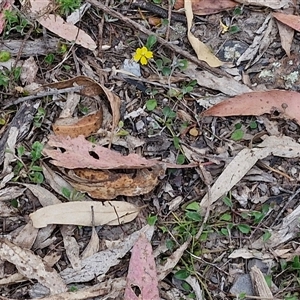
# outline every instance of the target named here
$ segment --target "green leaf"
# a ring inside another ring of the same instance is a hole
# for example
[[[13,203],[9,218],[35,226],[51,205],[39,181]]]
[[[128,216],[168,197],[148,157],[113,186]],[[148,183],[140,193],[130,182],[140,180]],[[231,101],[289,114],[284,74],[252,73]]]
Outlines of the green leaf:
[[[298,255],[293,258],[292,267],[294,270],[300,270],[300,260]]]
[[[33,174],[29,174],[29,178],[33,183],[40,184],[44,182],[44,177],[42,173],[40,172],[33,172]]]
[[[18,208],[19,207],[19,203],[17,199],[12,199],[11,202],[11,206],[15,208]]]
[[[229,197],[225,196],[226,197],[222,198],[223,201],[225,205],[226,205],[231,208],[233,207],[232,201]]]
[[[229,31],[229,33],[233,34],[239,32],[240,32],[240,28],[236,25],[232,25],[234,26],[230,26]]]
[[[43,171],[42,167],[35,165],[31,166],[30,167],[30,171],[34,171],[41,172]]]
[[[236,129],[231,135],[231,139],[235,141],[238,141],[242,139],[244,135],[244,131],[241,129]]]
[[[229,236],[229,232],[227,228],[221,228],[220,232],[224,235],[227,236]]]
[[[154,45],[156,44],[157,40],[156,36],[152,35],[150,35],[147,39],[146,45],[145,45],[148,50],[151,50]]]
[[[10,58],[11,57],[10,52],[6,51],[0,51],[0,62],[7,62]]]
[[[182,71],[186,70],[188,66],[188,60],[186,59],[179,59],[177,65],[178,68]]]
[[[202,221],[202,216],[197,212],[187,211],[185,214],[187,218],[191,219],[189,220],[198,221]]]
[[[147,219],[147,223],[152,226],[155,225],[155,224],[157,221],[158,220],[157,215],[153,215],[153,216],[150,215]]]
[[[270,275],[264,275],[265,280],[269,288],[270,287],[272,286],[272,276]]]
[[[155,59],[156,68],[157,66],[158,70],[162,70],[163,66],[163,61],[161,59],[157,59],[156,61]]]
[[[31,155],[33,161],[36,161],[40,159],[42,155],[42,151],[44,146],[43,144],[37,141],[35,141],[32,146]]]
[[[198,202],[193,202],[189,204],[188,204],[185,209],[186,210],[194,211],[199,212],[200,210],[200,206]]]
[[[238,295],[238,299],[242,299],[241,300],[246,298],[246,293],[242,292],[244,293],[241,293]]]
[[[71,195],[71,190],[67,189],[69,188],[64,187],[62,188],[62,192],[63,196],[67,199],[70,199]]]
[[[180,142],[179,137],[175,136],[173,138],[173,142],[175,149],[179,150],[180,148]]]
[[[50,65],[52,64],[55,58],[55,55],[52,53],[51,53],[47,55],[46,56],[44,60],[46,61],[44,62]]]
[[[163,113],[166,118],[170,118],[172,119],[176,117],[176,112],[174,112],[169,106],[165,106],[167,107],[164,107],[162,113],[163,111]]]
[[[171,68],[169,67],[164,66],[164,68],[163,66],[161,70],[163,75],[165,76],[169,76],[171,73]]]
[[[227,221],[231,221],[231,215],[228,213],[223,213],[225,214],[221,215],[220,220]]]
[[[175,242],[172,240],[168,239],[167,241],[166,239],[166,245],[167,249],[173,251],[173,250],[175,246]]]
[[[176,163],[180,165],[182,165],[186,162],[185,161],[186,158],[184,154],[179,154],[177,157]]]
[[[146,106],[147,110],[152,111],[157,107],[157,103],[156,99],[150,99],[146,101]]]
[[[19,146],[17,149],[17,154],[19,158],[23,156],[25,152],[25,147],[23,146]]]
[[[190,276],[190,272],[189,271],[185,269],[180,269],[182,270],[177,271],[174,275],[175,278],[181,280],[183,280],[189,277]]]
[[[256,121],[251,121],[249,125],[250,129],[256,129],[258,126]]]
[[[237,227],[240,231],[241,232],[245,234],[246,234],[250,233],[251,229],[251,227],[249,225],[245,224],[241,224],[237,225]]]

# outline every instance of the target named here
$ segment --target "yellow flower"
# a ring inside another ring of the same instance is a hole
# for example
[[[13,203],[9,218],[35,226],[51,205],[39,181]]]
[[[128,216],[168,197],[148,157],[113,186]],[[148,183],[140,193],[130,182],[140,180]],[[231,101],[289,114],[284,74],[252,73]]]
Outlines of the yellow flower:
[[[137,48],[133,58],[137,63],[139,60],[142,65],[146,65],[147,64],[149,59],[153,58],[153,52],[148,50],[144,45],[142,48]]]

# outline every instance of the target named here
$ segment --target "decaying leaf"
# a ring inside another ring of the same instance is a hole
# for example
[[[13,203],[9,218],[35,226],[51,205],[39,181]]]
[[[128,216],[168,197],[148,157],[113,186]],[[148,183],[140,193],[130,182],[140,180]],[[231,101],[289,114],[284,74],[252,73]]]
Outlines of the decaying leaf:
[[[44,227],[50,224],[60,224],[71,225],[90,226],[94,225],[97,226],[106,224],[111,225],[118,225],[132,221],[139,214],[140,209],[134,205],[123,201],[108,201],[103,203],[91,201],[83,201],[79,202],[72,202],[50,205],[37,210],[29,215],[33,223],[33,227],[40,228]],[[94,224],[92,224],[92,209],[94,213]]]
[[[226,10],[233,9],[238,4],[234,1],[230,0],[214,1],[216,0],[200,0],[202,1],[197,0],[193,0],[192,3],[192,7],[194,14],[199,15],[208,15],[217,13]],[[184,0],[177,0],[174,5],[174,9],[178,10],[184,7]]]
[[[43,154],[52,158],[51,164],[69,169],[78,169],[82,168],[97,169],[133,169],[150,168],[156,165],[158,163],[152,160],[148,160],[136,154],[131,154],[124,156],[118,152],[109,149],[101,146],[96,145],[88,141],[82,136],[72,139],[68,137],[50,135],[47,146],[43,151]]]
[[[56,120],[52,127],[55,134],[58,135],[63,135],[68,136],[72,138],[76,137],[80,135],[87,137],[96,132],[101,127],[103,116],[102,109],[96,112],[88,115],[81,118],[61,118]]]
[[[67,80],[49,84],[43,86],[46,87],[61,89],[71,87],[75,84],[79,86],[83,86],[83,88],[80,92],[80,94],[89,97],[98,96],[98,95],[102,96],[104,101],[108,101],[112,112],[113,120],[113,129],[118,125],[120,117],[120,107],[121,101],[119,97],[103,86],[90,78],[85,76],[80,76]]]
[[[188,38],[193,48],[197,55],[198,59],[206,62],[212,67],[218,67],[224,64],[220,61],[204,43],[202,42],[191,33],[191,30],[193,18],[192,4],[191,0],[184,0],[184,5],[187,21],[187,26]]]
[[[217,179],[211,189],[210,193],[205,195],[202,199],[200,205],[205,208],[212,204],[229,191],[230,191],[235,184],[240,181],[259,159],[262,159],[270,155],[289,158],[294,157],[299,157],[300,151],[300,144],[295,141],[291,138],[284,136],[279,137],[271,136],[266,136],[263,142],[251,149],[247,148],[240,151],[236,156],[229,164],[223,172]]]
[[[56,294],[67,291],[67,287],[61,278],[57,273],[55,269],[45,264],[41,258],[33,253],[32,251],[24,249],[10,242],[1,240],[0,243],[0,259],[8,261],[16,266],[19,272],[24,276],[30,279],[34,279],[43,285],[50,289],[51,294]]]
[[[246,93],[223,101],[217,104],[203,112],[201,116],[233,116],[237,115],[239,116],[252,115],[273,114],[275,113],[277,117],[283,117],[296,120],[300,125],[300,110],[299,93],[294,91],[274,90],[268,90],[270,91],[256,92]]]
[[[120,262],[120,258],[124,257],[124,256],[133,246],[141,234],[143,232],[150,241],[154,231],[154,226],[147,225],[139,230],[134,232],[122,240],[123,241],[114,247],[99,252],[87,258],[82,260],[82,268],[79,272],[71,268],[67,268],[63,270],[60,274],[64,281],[68,284],[74,282],[85,282],[89,281],[102,274],[105,274],[111,267],[116,265]]]
[[[164,170],[162,166],[158,165],[150,169],[145,168],[131,171],[130,173],[123,173],[119,171],[113,171],[113,172],[106,170],[76,169],[76,170],[67,172],[67,180],[77,191],[86,192],[92,197],[98,199],[113,199],[120,195],[131,196],[135,196],[148,193],[155,188],[158,183],[158,177],[164,174]]]
[[[145,235],[141,234],[133,247],[128,271],[126,289],[125,288],[124,300],[144,299],[159,300],[158,281],[156,271],[156,267],[151,245]],[[138,288],[140,292],[139,296],[136,295],[134,288]]]

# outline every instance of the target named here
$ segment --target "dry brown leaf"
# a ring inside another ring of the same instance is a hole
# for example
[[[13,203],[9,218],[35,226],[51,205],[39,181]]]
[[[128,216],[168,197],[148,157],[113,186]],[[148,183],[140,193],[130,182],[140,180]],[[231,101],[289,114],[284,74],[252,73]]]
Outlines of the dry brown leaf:
[[[76,137],[80,135],[84,135],[86,137],[90,136],[92,133],[96,133],[101,126],[102,125],[103,115],[102,109],[97,112],[88,115],[81,118],[63,118],[56,120],[52,127],[55,134],[60,135],[64,135],[69,136],[72,138]]]
[[[15,245],[11,242],[2,240],[0,243],[0,259],[8,261],[16,266],[19,272],[24,276],[30,279],[34,279],[43,285],[50,289],[51,294],[56,294],[61,293],[67,291],[67,287],[61,278],[57,273],[56,270],[47,265],[45,265],[42,259],[31,251],[27,250]]]
[[[52,11],[50,7],[51,3],[49,0],[45,1],[34,0],[30,0],[30,4],[28,7],[32,15],[32,19],[34,16],[40,24],[52,32],[65,39],[71,42],[74,42],[90,50],[96,50],[97,46],[94,40],[87,34],[82,30],[70,23],[68,23],[61,17],[57,14],[52,14],[48,12]]]
[[[197,0],[193,0],[192,2],[192,6],[194,14],[199,15],[208,15],[217,13],[222,11],[231,9],[235,7],[236,7],[237,3],[233,1],[229,0],[216,1],[214,0],[200,0],[202,1]],[[184,0],[177,0],[174,5],[174,7],[176,10],[180,9],[184,7]]]
[[[38,229],[34,228],[31,221],[29,221],[20,231],[17,236],[13,237],[13,238],[11,241],[16,245],[24,249],[31,249],[35,241],[38,234]]]
[[[184,0],[184,4],[185,12],[187,20],[187,25],[188,39],[197,55],[198,59],[204,61],[209,65],[212,67],[218,67],[223,65],[223,61],[222,63],[203,42],[202,42],[191,33],[191,30],[193,18],[192,4],[191,0]]]
[[[50,224],[62,224],[69,225],[90,226],[94,225],[97,226],[106,224],[111,225],[118,225],[132,221],[138,214],[140,209],[134,205],[123,201],[108,201],[103,203],[91,201],[84,201],[80,202],[71,202],[52,205],[41,208],[29,215],[33,223],[33,227],[40,228],[44,227]],[[94,212],[94,224],[92,224],[92,208]]]
[[[119,97],[103,86],[90,78],[85,76],[80,76],[67,80],[49,84],[48,84],[43,87],[47,87],[61,89],[71,87],[75,84],[79,86],[85,87],[80,91],[80,94],[86,96],[91,97],[99,95],[103,97],[105,101],[109,102],[112,113],[113,119],[113,129],[118,125],[120,118],[120,107],[121,101]]]
[[[286,53],[289,58],[291,56],[290,51],[293,40],[294,34],[294,30],[285,24],[282,23],[277,21],[277,24],[279,32],[281,43],[282,47]]]
[[[68,137],[50,135],[47,147],[43,151],[44,155],[51,157],[54,160],[50,161],[55,165],[69,169],[87,168],[94,169],[132,169],[149,168],[154,166],[158,163],[155,161],[148,160],[136,154],[131,154],[124,156],[118,152],[94,144],[88,141],[82,136],[72,139]],[[64,152],[60,151],[64,148]]]
[[[155,188],[158,183],[158,177],[164,174],[164,170],[161,166],[157,165],[150,170],[145,168],[127,173],[95,170],[85,169],[78,169],[67,173],[67,180],[77,191],[86,192],[92,197],[98,199],[113,199],[120,195],[131,196],[135,196],[148,193]]]
[[[254,115],[258,116],[266,113],[271,114],[275,114],[279,117],[283,117],[296,120],[300,125],[300,108],[299,93],[294,91],[274,90],[268,90],[270,91],[259,92],[255,92],[247,93],[225,100],[220,103],[213,106],[202,113],[202,116],[233,116],[250,115]]]
[[[277,20],[298,31],[300,31],[300,16],[298,16],[291,14],[287,14],[276,12],[272,14]]]

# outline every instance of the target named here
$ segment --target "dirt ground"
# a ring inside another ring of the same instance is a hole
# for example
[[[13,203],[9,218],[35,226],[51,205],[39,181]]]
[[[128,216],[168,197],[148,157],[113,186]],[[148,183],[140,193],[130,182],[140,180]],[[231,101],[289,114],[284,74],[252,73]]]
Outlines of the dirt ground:
[[[300,164],[299,51],[299,18],[299,1],[253,1],[201,1],[192,1],[193,16],[185,15],[184,2],[108,0],[104,2],[88,0],[75,25],[67,27],[65,21],[76,5],[76,1],[50,1],[40,7],[33,1],[1,1],[0,14],[0,165],[0,223],[0,299],[277,299],[295,300],[300,298],[299,192]],[[151,242],[157,271],[156,280],[144,284],[136,282],[133,297],[123,293],[132,271],[128,266],[137,258],[130,252],[142,231]],[[147,286],[160,291],[157,298],[145,292]],[[287,25],[280,14],[290,15]],[[90,207],[84,201],[94,201]]]

